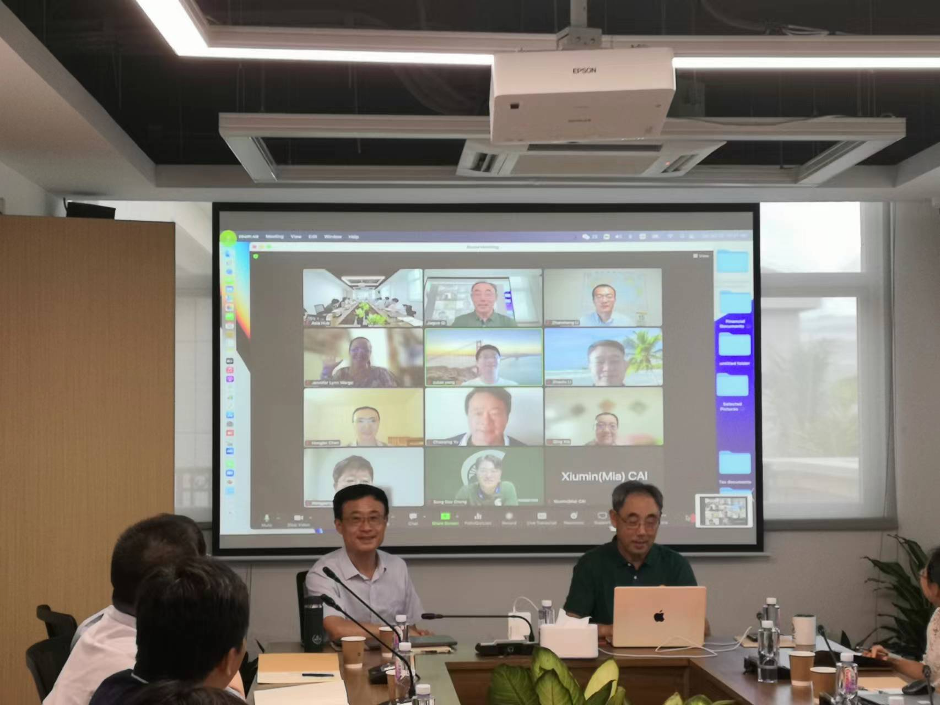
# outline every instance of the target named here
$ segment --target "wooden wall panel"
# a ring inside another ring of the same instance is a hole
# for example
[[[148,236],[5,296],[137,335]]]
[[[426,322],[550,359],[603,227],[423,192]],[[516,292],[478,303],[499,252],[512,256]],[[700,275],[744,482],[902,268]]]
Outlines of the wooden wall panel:
[[[113,542],[124,528],[141,518],[173,509],[174,429],[174,228],[172,224],[0,216],[0,516],[0,703],[37,703],[37,693],[25,664],[25,648],[46,636],[34,608],[43,602],[80,620],[110,603],[109,564]]]

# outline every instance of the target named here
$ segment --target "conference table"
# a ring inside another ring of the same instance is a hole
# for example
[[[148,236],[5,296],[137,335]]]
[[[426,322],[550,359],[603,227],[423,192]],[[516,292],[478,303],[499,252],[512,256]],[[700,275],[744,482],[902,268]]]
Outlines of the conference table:
[[[620,685],[626,689],[628,703],[660,704],[677,691],[685,699],[701,693],[713,700],[727,699],[739,704],[816,704],[811,687],[794,687],[786,680],[773,684],[759,683],[755,674],[744,673],[744,658],[755,649],[739,647],[704,658],[702,650],[685,650],[658,654],[651,648],[613,649],[608,646],[601,648],[617,653],[616,660],[620,669]],[[486,704],[492,671],[500,664],[528,666],[531,660],[528,656],[482,657],[475,653],[473,645],[460,645],[450,654],[416,654],[416,668],[421,682],[430,684],[437,704]],[[382,663],[379,651],[368,651],[361,669],[347,669],[340,665],[350,704],[378,704],[386,702],[389,696],[387,685],[371,685],[368,680],[368,669]],[[595,669],[612,656],[600,653],[598,659],[568,659],[564,661],[578,682],[584,687]],[[268,644],[268,652],[300,652],[300,642],[281,642]],[[248,703],[254,703],[254,690],[282,686],[253,684],[248,695]],[[712,637],[709,643],[734,644],[734,638]]]

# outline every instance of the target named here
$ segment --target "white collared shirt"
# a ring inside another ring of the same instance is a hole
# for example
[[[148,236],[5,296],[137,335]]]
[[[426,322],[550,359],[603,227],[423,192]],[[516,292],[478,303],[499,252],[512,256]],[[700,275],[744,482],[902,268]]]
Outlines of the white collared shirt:
[[[378,550],[377,568],[371,578],[367,578],[356,569],[343,547],[321,557],[307,574],[306,587],[308,595],[327,594],[361,623],[379,623],[375,615],[347,592],[353,591],[377,611],[390,623],[394,624],[396,614],[407,614],[409,624],[415,624],[420,620],[423,609],[420,600],[410,579],[406,564],[400,557]],[[324,575],[322,568],[327,565],[343,581],[347,588],[343,587]],[[336,616],[346,619],[343,613],[324,605],[324,617]]]
[[[498,377],[495,383],[489,383],[485,381],[480,377],[476,377],[461,384],[465,386],[515,386],[519,384],[517,382]]]
[[[112,604],[102,612],[100,619],[89,623],[74,646],[67,661],[52,690],[42,703],[46,704],[88,704],[95,691],[105,679],[114,674],[134,667],[136,658],[136,617],[119,611]]]
[[[459,446],[463,446],[474,445],[470,443],[471,437],[471,433],[465,433],[462,437],[460,441]],[[504,433],[503,438],[503,446],[510,446],[510,439],[508,435]],[[501,446],[498,444],[492,444],[488,446]]]

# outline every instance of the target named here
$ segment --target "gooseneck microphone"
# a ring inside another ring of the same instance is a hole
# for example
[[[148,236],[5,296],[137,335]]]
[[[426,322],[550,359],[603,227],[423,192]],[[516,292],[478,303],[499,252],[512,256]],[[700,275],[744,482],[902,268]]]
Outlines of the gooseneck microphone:
[[[423,613],[421,616],[423,620],[431,620],[455,618],[460,619],[492,618],[496,619],[515,618],[525,621],[529,627],[530,631],[528,639],[531,642],[535,642],[533,626],[530,620],[520,615],[502,614],[478,614],[474,615],[460,614]]]
[[[395,627],[387,621],[387,620],[362,598],[343,583],[333,570],[326,566],[321,569],[325,575],[342,587],[382,622],[386,626],[395,631]],[[375,636],[377,640],[379,636]]]
[[[377,637],[377,641],[385,648],[403,663],[408,671],[409,679],[408,701],[415,697],[415,678],[411,666],[410,661],[395,649],[385,643]],[[368,634],[372,634],[366,627],[352,616],[331,597],[322,593],[320,597],[323,603],[340,612],[362,629]]]
[[[836,654],[832,649],[832,647],[826,634],[825,626],[819,624],[817,628],[817,633],[822,636],[827,646],[828,653],[829,653],[833,662],[834,667],[838,666],[837,665],[837,661]]]
[[[932,669],[928,664],[924,664],[922,672],[926,683],[927,690],[928,702],[932,704],[934,703],[933,697],[934,687],[932,678],[933,676]]]

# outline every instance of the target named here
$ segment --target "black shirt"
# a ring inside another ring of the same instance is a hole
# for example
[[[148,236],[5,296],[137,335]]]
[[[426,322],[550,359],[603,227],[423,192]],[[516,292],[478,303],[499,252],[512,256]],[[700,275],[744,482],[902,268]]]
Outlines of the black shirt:
[[[113,705],[126,704],[149,683],[133,673],[133,669],[128,669],[112,675],[104,680],[92,696],[89,704],[106,704]]]

